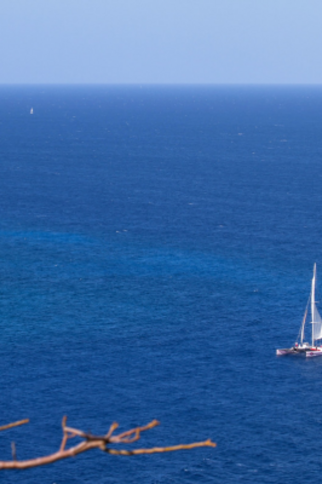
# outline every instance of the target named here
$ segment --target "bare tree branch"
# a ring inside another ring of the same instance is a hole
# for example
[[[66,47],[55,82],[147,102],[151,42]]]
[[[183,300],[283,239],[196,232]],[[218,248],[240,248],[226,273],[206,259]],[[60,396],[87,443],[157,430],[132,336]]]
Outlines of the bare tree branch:
[[[18,426],[29,423],[29,419],[26,419],[5,425],[0,427],[0,431],[2,431]]]
[[[217,445],[209,439],[201,442],[164,447],[156,447],[145,449],[139,449],[129,450],[123,449],[119,450],[109,447],[110,444],[130,444],[139,440],[142,432],[152,429],[160,423],[155,419],[147,425],[128,430],[117,435],[113,435],[115,430],[119,427],[117,423],[113,423],[110,427],[109,431],[103,436],[96,436],[68,426],[66,425],[67,417],[64,417],[62,421],[63,437],[59,450],[52,454],[42,457],[19,461],[16,457],[16,446],[12,442],[12,449],[13,461],[0,461],[0,470],[9,469],[25,469],[50,464],[60,460],[75,456],[92,449],[97,448],[109,454],[126,456],[159,453],[191,449],[199,447],[214,447]],[[76,437],[82,438],[84,440],[76,445],[66,449],[67,441]],[[5,430],[28,422],[28,419],[17,422],[0,427],[0,430]]]

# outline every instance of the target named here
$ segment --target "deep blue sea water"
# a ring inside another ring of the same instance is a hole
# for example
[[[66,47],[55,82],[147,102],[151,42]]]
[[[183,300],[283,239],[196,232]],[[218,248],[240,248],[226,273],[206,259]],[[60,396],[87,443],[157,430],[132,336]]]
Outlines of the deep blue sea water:
[[[322,87],[0,87],[0,425],[27,417],[31,424],[0,434],[0,458],[11,459],[11,442],[16,441],[18,459],[53,453],[60,445],[62,416],[67,414],[69,425],[101,434],[116,420],[123,430],[158,418],[162,425],[142,436],[139,447],[176,444],[213,438],[219,447],[152,456],[118,457],[95,451],[44,468],[0,473],[1,482],[20,484],[65,484],[300,483],[315,483],[322,472],[322,359],[276,358],[275,349],[294,344],[309,294],[314,261],[322,275]]]

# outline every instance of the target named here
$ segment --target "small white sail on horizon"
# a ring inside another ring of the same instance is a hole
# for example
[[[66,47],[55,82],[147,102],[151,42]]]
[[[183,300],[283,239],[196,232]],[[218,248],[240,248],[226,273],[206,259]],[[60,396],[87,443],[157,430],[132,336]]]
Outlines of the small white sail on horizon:
[[[31,107],[30,112],[30,114],[33,114],[33,107]]]

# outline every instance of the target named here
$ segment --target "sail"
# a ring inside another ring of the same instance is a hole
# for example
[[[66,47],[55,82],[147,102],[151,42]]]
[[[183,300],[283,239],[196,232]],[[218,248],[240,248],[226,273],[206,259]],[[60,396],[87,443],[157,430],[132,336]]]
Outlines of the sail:
[[[314,340],[322,339],[322,319],[319,313],[315,304],[314,304],[312,312],[312,324],[314,324]]]
[[[322,320],[316,307],[315,300],[315,295],[316,273],[316,262],[314,265],[313,271],[313,275],[311,289],[311,306],[312,328],[312,346],[314,346],[316,340],[320,339],[322,336]]]

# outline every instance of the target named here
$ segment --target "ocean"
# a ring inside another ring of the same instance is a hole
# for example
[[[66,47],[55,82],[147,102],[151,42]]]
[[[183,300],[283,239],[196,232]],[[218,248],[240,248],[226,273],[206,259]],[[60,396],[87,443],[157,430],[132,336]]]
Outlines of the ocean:
[[[158,418],[162,425],[144,434],[136,447],[155,447],[213,439],[218,447],[144,456],[111,456],[97,450],[49,466],[23,471],[1,471],[2,482],[13,484],[70,484],[293,483],[315,483],[322,471],[322,359],[276,358],[276,348],[294,345],[310,291],[313,263],[317,262],[318,288],[322,265],[322,91],[321,87],[214,86],[1,86],[0,91],[0,414],[0,425],[30,417],[30,424],[0,433],[0,460],[11,460],[11,443],[15,441],[18,460],[49,454],[60,448],[62,416],[67,415],[70,426],[102,435],[115,420],[123,431]]]

